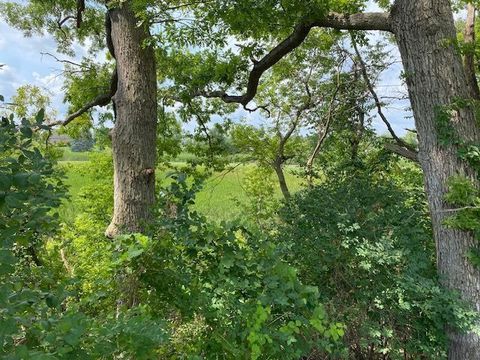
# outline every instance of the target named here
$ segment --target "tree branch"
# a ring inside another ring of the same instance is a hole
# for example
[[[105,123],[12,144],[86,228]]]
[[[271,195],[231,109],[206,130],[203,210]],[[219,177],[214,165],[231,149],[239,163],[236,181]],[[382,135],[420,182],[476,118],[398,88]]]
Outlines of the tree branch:
[[[324,124],[318,124],[317,133],[318,137],[317,142],[312,152],[307,161],[306,166],[307,178],[310,185],[312,182],[312,173],[313,165],[314,161],[318,154],[327,136],[330,129],[331,122],[333,118],[334,104],[338,93],[340,89],[340,70],[338,70],[337,75],[337,83],[333,93],[330,100],[328,107],[326,119],[324,126],[320,126]]]
[[[341,30],[375,30],[392,31],[388,13],[362,13],[347,15],[332,13],[323,18],[298,24],[290,35],[276,46],[260,60],[256,61],[249,75],[246,92],[242,95],[230,95],[223,91],[216,91],[212,92],[200,91],[192,96],[201,96],[209,98],[220,98],[227,103],[238,103],[246,106],[256,95],[260,79],[264,72],[271,68],[284,57],[302,44],[308,35],[311,29],[315,27],[328,27]]]
[[[331,13],[325,17],[314,21],[312,25],[318,27],[327,27],[340,30],[378,30],[382,31],[393,32],[389,16],[389,13],[381,12],[373,12],[369,13],[345,14]]]
[[[71,15],[69,15],[62,19],[60,17],[57,21],[57,25],[60,30],[64,30],[62,28],[63,24],[69,20],[76,19],[76,17]]]
[[[82,23],[83,17],[82,15],[85,10],[85,0],[77,0],[77,13],[76,18],[77,22],[76,24],[77,28],[80,28]]]
[[[115,67],[114,71],[111,78],[110,84],[110,88],[108,93],[99,95],[93,100],[85,105],[81,108],[75,112],[71,114],[64,120],[55,122],[48,124],[49,127],[60,125],[64,126],[68,124],[91,109],[96,106],[105,106],[109,104],[114,96],[117,90],[118,82],[118,77],[117,68]],[[107,10],[105,23],[106,35],[106,40],[107,46],[112,56],[115,58],[115,55],[112,41],[111,40],[111,25],[110,14]],[[114,112],[115,114],[115,103],[114,105]]]
[[[388,142],[384,144],[384,148],[403,157],[418,163],[419,162],[418,157],[418,153],[405,148],[397,144],[389,142]]]
[[[93,67],[84,65],[67,59],[61,59],[56,56],[55,55],[48,52],[41,52],[39,53],[43,56],[48,56],[52,58],[58,62],[71,65],[77,67],[84,69],[92,69]]]
[[[377,112],[380,117],[386,126],[389,132],[392,137],[396,142],[398,146],[404,149],[404,151],[395,151],[396,153],[401,155],[409,159],[417,159],[417,151],[414,146],[409,144],[397,136],[392,127],[390,123],[383,112],[381,103],[377,95],[371,82],[368,74],[366,65],[360,53],[355,39],[352,33],[351,35],[351,40],[360,68],[363,77],[369,91],[374,101],[377,108]]]
[[[112,75],[112,78],[110,88],[110,92],[107,94],[103,94],[98,96],[92,101],[88,103],[81,108],[75,112],[70,114],[65,120],[54,122],[47,125],[51,127],[59,125],[65,126],[94,107],[97,106],[105,106],[109,104],[117,89],[117,72],[116,69]]]

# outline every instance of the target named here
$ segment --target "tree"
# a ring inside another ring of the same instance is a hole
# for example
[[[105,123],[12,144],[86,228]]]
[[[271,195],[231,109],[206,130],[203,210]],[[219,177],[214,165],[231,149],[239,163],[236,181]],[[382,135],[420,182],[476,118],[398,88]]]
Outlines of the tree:
[[[269,125],[259,127],[238,125],[233,133],[234,140],[242,151],[248,154],[262,166],[274,169],[279,186],[286,201],[291,196],[284,174],[284,164],[293,160],[300,164],[304,164],[307,150],[305,139],[300,135],[314,131],[319,138],[307,161],[307,173],[312,174],[313,163],[328,132],[334,116],[334,108],[338,106],[337,100],[340,90],[352,85],[349,72],[344,69],[346,59],[345,52],[341,45],[343,37],[318,29],[309,40],[279,63],[262,83],[257,99],[266,117],[262,120]],[[320,41],[326,42],[321,49],[317,45]]]
[[[289,200],[291,194],[288,187],[283,168],[286,162],[293,159],[301,159],[306,146],[306,140],[294,133],[297,129],[299,119],[295,119],[290,123],[282,123],[280,119],[276,118],[270,126],[257,127],[252,125],[238,124],[235,126],[232,132],[233,143],[239,151],[248,155],[250,160],[254,161],[262,168],[268,172],[275,171],[277,178],[279,187],[285,200]],[[283,130],[286,126],[287,130]]]
[[[155,199],[156,128],[157,122],[156,76],[155,57],[152,45],[146,42],[151,37],[147,25],[136,26],[138,21],[131,7],[131,2],[127,2],[115,9],[109,10],[108,14],[111,24],[111,45],[110,50],[116,61],[116,72],[118,79],[113,100],[116,112],[115,125],[112,132],[112,141],[114,165],[114,211],[112,221],[106,231],[106,235],[111,237],[125,231],[130,232],[140,231],[148,217]]]
[[[294,1],[271,4],[266,2],[238,1],[215,2],[211,9],[230,27],[232,34],[237,35],[242,31],[243,35],[261,39],[269,36],[282,37],[286,28],[293,28],[293,32],[260,59],[254,59],[253,66],[248,75],[245,93],[235,96],[225,91],[198,91],[195,95],[220,97],[226,102],[235,102],[246,106],[256,95],[262,74],[303,43],[314,27],[326,27],[341,30],[378,30],[392,33],[399,47],[419,138],[419,153],[418,158],[423,170],[436,245],[438,271],[445,286],[459,291],[463,299],[471,303],[476,310],[480,309],[480,270],[467,260],[467,253],[478,244],[472,232],[447,227],[443,222],[452,207],[444,200],[448,190],[448,179],[458,174],[466,175],[478,186],[478,177],[473,168],[460,159],[458,152],[458,144],[478,144],[480,137],[480,127],[476,124],[473,106],[458,105],[458,99],[470,99],[470,91],[465,85],[467,81],[461,57],[456,48],[456,35],[450,0],[431,1],[425,0],[396,0],[388,12],[378,13],[361,12],[364,1],[345,5],[333,3],[330,9],[324,2],[300,4]],[[478,359],[480,355],[480,336],[472,332],[462,333],[454,329],[447,329],[450,341],[449,359]],[[439,125],[443,118],[456,136],[457,141],[443,141]],[[278,17],[275,27],[265,20]],[[249,16],[235,17],[231,14],[245,12]]]
[[[456,45],[456,35],[450,0],[396,0],[387,13],[362,13],[366,1],[339,2],[290,0],[286,1],[219,0],[200,3],[192,13],[203,23],[201,27],[189,26],[190,35],[220,34],[218,44],[224,47],[226,35],[238,36],[242,40],[249,40],[242,55],[247,55],[254,63],[246,79],[238,79],[231,70],[246,68],[245,62],[232,55],[237,65],[218,72],[212,71],[211,78],[224,86],[209,86],[205,73],[197,73],[202,80],[190,86],[191,96],[216,97],[227,103],[238,103],[246,108],[256,95],[262,75],[304,42],[313,28],[320,27],[342,30],[379,30],[392,33],[399,46],[419,138],[419,150],[418,159],[423,169],[436,244],[438,271],[447,288],[458,290],[464,299],[480,310],[480,270],[467,259],[468,252],[478,244],[473,232],[447,226],[444,222],[449,213],[457,211],[445,199],[450,178],[459,174],[469,178],[477,187],[479,179],[474,167],[459,156],[459,150],[465,151],[466,146],[477,148],[480,138],[480,131],[471,102],[472,91],[467,86],[466,72]],[[122,1],[118,7],[109,11],[107,24],[111,24],[112,53],[117,55],[118,78],[114,76],[110,92],[103,94],[70,116],[64,123],[94,106],[108,104],[113,96],[117,111],[116,127],[113,136],[116,199],[114,217],[107,233],[113,235],[124,229],[137,232],[148,215],[147,207],[153,199],[154,179],[154,137],[156,120],[155,61],[146,20],[137,14],[151,10],[149,1]],[[63,2],[64,7],[51,7],[43,1],[31,1],[45,17],[52,19],[49,29],[62,36],[63,25],[71,19],[76,19],[77,25],[90,20],[92,25],[99,26],[92,13],[99,12],[96,6],[85,12],[84,0]],[[480,336],[472,332],[462,333],[455,329],[447,329],[450,338],[449,359],[479,359],[480,349]],[[10,11],[18,26],[30,31],[37,26],[43,27],[46,21],[29,23],[29,16],[23,17]],[[259,59],[267,51],[257,42],[284,37],[282,41]],[[243,94],[231,94],[226,91],[233,86],[246,89]],[[188,39],[184,42],[187,47],[202,42]],[[212,66],[209,70],[221,70],[224,64],[220,61],[218,66]],[[160,5],[178,9],[176,2]],[[142,7],[137,13],[132,10],[133,3]],[[165,18],[161,22],[168,28],[171,18]],[[85,32],[79,31],[79,37],[85,38]]]
[[[85,6],[85,1],[69,1],[53,4],[32,0],[24,5],[15,3],[3,2],[0,7],[10,24],[23,30],[28,35],[34,32],[41,33],[47,30],[57,38],[60,50],[71,54],[70,45],[74,39],[82,41],[88,38],[93,40],[93,50],[105,48],[105,44],[101,44],[101,34],[106,35],[106,44],[110,53],[116,64],[109,87],[101,84],[105,92],[97,92],[95,97],[73,112],[63,121],[51,122],[51,126],[58,125],[65,126],[77,118],[89,112],[96,106],[105,106],[113,102],[115,117],[115,124],[112,134],[112,141],[114,165],[114,211],[112,221],[106,231],[107,236],[112,237],[122,232],[132,232],[141,231],[154,202],[157,109],[155,57],[149,31],[149,22],[141,22],[134,11],[135,1],[106,2],[107,7],[106,11],[95,2]],[[103,33],[101,26],[105,18],[105,27]]]
[[[327,97],[328,86],[325,86],[337,63],[337,69],[343,68],[344,58],[338,48],[339,37],[324,32],[318,31],[306,45],[280,62],[266,81],[262,84],[262,88],[258,97],[259,101],[267,104],[269,115],[273,120],[272,129],[273,134],[269,142],[274,151],[270,154],[270,165],[276,173],[283,196],[286,200],[290,200],[290,194],[283,171],[284,164],[289,160],[303,154],[302,141],[297,137],[301,130],[305,130],[312,126],[317,128],[317,133],[323,126],[322,118]],[[322,39],[329,44],[322,49],[312,45]],[[329,127],[328,120],[324,127]],[[311,155],[312,159],[317,155]]]

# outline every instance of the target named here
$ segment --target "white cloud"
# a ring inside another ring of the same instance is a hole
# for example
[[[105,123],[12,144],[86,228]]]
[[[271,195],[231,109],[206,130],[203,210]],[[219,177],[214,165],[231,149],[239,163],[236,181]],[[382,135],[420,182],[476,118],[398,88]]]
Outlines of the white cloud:
[[[56,52],[57,46],[55,40],[51,35],[47,34],[43,36],[37,35],[26,38],[22,32],[9,26],[5,21],[0,20],[0,60],[0,64],[5,64],[4,68],[0,68],[0,92],[7,100],[14,94],[17,88],[23,85],[29,84],[38,86],[47,90],[52,99],[52,105],[62,117],[66,111],[66,107],[63,103],[63,94],[62,87],[64,79],[62,75],[63,65],[50,56],[44,55],[42,53],[50,53],[61,59],[66,59],[79,62],[83,56],[87,56],[90,43],[81,44],[77,43],[73,46],[76,53],[75,58],[70,58],[62,54]]]
[[[0,95],[6,96],[4,98],[9,98],[22,83],[22,79],[18,75],[18,71],[13,67],[7,64],[5,64],[0,70]]]

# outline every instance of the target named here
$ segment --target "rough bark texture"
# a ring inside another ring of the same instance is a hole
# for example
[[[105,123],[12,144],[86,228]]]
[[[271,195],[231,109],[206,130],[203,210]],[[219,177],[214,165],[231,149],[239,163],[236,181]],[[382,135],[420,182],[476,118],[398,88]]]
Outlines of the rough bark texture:
[[[155,177],[154,172],[156,156],[156,126],[157,116],[155,60],[153,48],[145,45],[145,41],[150,35],[147,27],[142,26],[138,27],[134,13],[128,8],[128,1],[119,8],[110,11],[111,27],[111,36],[117,63],[118,83],[116,94],[113,99],[116,110],[116,119],[114,128],[112,132],[112,142],[114,166],[114,212],[112,221],[105,233],[111,237],[123,232],[135,232],[142,231],[142,226],[148,217],[154,201]]]
[[[447,188],[446,182],[451,176],[463,174],[474,178],[473,173],[459,160],[456,150],[453,146],[443,146],[439,144],[436,122],[438,108],[452,103],[458,98],[468,98],[469,96],[462,60],[452,43],[456,37],[450,2],[446,0],[397,0],[391,12],[391,23],[400,49],[419,138],[419,160],[423,169],[437,250],[438,270],[444,284],[448,287],[459,291],[464,299],[469,301],[480,311],[480,272],[470,264],[465,255],[477,243],[471,233],[446,228],[442,222],[448,213],[444,211],[450,207],[443,201]],[[472,333],[464,334],[449,330],[449,360],[465,360],[480,359],[480,337]],[[476,141],[480,139],[478,127],[475,122],[473,111],[465,109],[452,114],[452,121],[459,136],[466,140]]]
[[[475,57],[473,49],[469,49],[465,55],[464,59],[464,63],[466,74],[466,78],[471,94],[474,99],[480,99],[480,91],[476,76],[475,67]],[[465,27],[464,35],[464,39],[465,43],[473,47],[475,43],[475,32],[476,10],[473,4],[469,3],[467,6],[467,17]]]

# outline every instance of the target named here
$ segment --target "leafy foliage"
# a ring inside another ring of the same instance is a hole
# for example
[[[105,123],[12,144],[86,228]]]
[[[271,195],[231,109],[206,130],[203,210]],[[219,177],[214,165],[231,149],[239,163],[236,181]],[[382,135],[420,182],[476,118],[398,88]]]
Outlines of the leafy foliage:
[[[315,287],[305,286],[298,279],[295,269],[282,261],[274,244],[260,234],[252,233],[240,226],[233,224],[216,225],[208,223],[204,217],[188,208],[194,201],[194,189],[187,185],[185,176],[180,174],[172,184],[164,203],[160,208],[159,223],[155,225],[155,235],[149,244],[152,248],[143,250],[139,263],[146,270],[139,276],[155,294],[155,301],[168,302],[175,298],[181,316],[200,316],[209,332],[195,340],[204,343],[198,356],[202,353],[209,358],[220,356],[233,359],[247,355],[254,359],[267,356],[295,359],[317,347],[330,352],[335,351],[335,341],[343,335],[343,325],[329,322],[322,305],[317,302],[319,292]],[[175,208],[175,216],[170,210],[173,204]]]
[[[322,302],[335,307],[337,315],[342,317],[348,326],[345,338],[351,356],[367,356],[371,358],[399,359],[404,357],[437,359],[445,357],[445,339],[443,327],[447,324],[467,328],[476,317],[454,295],[442,289],[436,277],[435,264],[435,252],[428,220],[425,214],[425,203],[417,200],[421,196],[421,189],[411,182],[408,189],[405,175],[401,176],[401,187],[395,177],[385,178],[386,173],[373,175],[370,169],[369,175],[357,171],[354,176],[336,176],[310,190],[299,193],[282,212],[284,224],[279,231],[279,240],[287,246],[287,253],[294,264],[299,267],[302,280],[319,286]],[[405,166],[401,171],[410,173],[418,180],[419,173]]]

